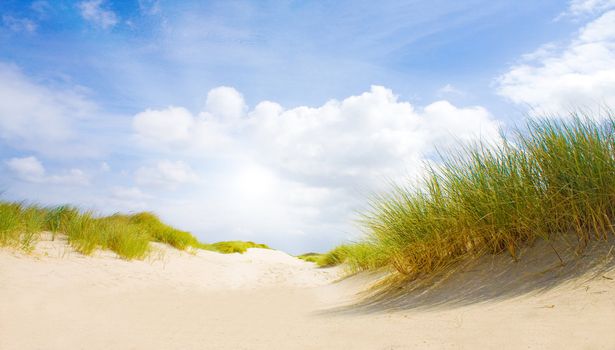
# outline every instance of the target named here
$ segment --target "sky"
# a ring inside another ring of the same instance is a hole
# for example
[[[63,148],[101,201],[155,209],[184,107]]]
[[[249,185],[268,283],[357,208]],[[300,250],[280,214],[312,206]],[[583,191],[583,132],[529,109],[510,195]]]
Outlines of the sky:
[[[212,1],[118,0],[52,1],[0,0],[0,189],[3,199],[54,205],[69,203],[99,213],[154,211],[166,222],[191,232],[205,242],[236,239],[258,241],[292,253],[327,250],[338,244],[358,239],[363,233],[359,220],[373,196],[387,191],[394,184],[410,185],[427,167],[438,163],[437,150],[452,149],[470,141],[498,142],[500,134],[536,116],[564,117],[570,109],[615,106],[615,0],[532,1],[528,0],[336,1]]]

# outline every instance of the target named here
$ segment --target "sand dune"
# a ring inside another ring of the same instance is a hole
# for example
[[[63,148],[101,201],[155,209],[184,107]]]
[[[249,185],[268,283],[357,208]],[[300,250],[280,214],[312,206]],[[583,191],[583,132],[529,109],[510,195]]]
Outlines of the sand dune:
[[[514,264],[503,258],[477,262],[434,287],[377,296],[367,299],[362,291],[380,276],[359,275],[339,281],[342,272],[339,268],[321,269],[279,251],[251,249],[246,253],[226,255],[200,250],[193,255],[156,244],[156,253],[147,261],[124,261],[107,252],[99,252],[90,258],[74,252],[61,240],[39,242],[35,252],[28,255],[8,249],[0,249],[0,349],[418,349],[469,349],[486,348],[511,349],[615,349],[615,270],[611,262],[605,261],[594,268],[579,268],[571,264],[559,268],[543,246],[528,249],[522,262]],[[602,248],[593,253],[608,257],[609,251]]]

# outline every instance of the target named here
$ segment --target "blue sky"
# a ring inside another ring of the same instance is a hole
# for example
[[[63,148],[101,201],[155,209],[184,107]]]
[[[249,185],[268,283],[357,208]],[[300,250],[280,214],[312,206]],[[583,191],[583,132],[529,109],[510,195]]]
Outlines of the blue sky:
[[[0,149],[2,171],[0,181],[5,197],[54,204],[69,202],[102,212],[153,210],[173,224],[191,230],[204,240],[241,239],[259,240],[293,252],[327,249],[343,240],[356,238],[360,230],[352,222],[369,194],[383,189],[388,181],[407,181],[421,173],[422,164],[433,161],[433,148],[451,146],[451,140],[497,139],[497,129],[507,128],[538,111],[558,113],[573,105],[611,104],[615,101],[614,4],[613,0],[537,1],[181,1],[147,0],[27,1],[7,0],[0,2]]]

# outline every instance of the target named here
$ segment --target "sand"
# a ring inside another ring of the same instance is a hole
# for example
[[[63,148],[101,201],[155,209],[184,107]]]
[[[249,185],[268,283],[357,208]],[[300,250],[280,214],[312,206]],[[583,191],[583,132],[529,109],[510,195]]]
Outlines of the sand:
[[[615,349],[615,268],[608,261],[593,269],[558,268],[542,246],[525,253],[525,263],[510,263],[510,258],[480,261],[427,290],[410,291],[401,289],[398,293],[365,301],[364,289],[381,275],[362,274],[338,281],[343,272],[340,268],[322,269],[278,251],[251,248],[246,254],[225,255],[201,250],[192,254],[157,245],[155,254],[146,261],[123,261],[110,252],[97,252],[94,256],[86,257],[74,252],[61,240],[40,242],[34,253],[26,254],[5,248],[0,249],[0,349]]]

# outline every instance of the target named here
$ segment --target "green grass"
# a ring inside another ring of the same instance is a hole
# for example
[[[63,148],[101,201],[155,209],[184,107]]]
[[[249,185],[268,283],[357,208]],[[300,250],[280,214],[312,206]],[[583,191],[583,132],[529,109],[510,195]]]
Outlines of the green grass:
[[[212,243],[210,244],[206,243],[202,243],[197,246],[198,248],[208,250],[214,251],[226,254],[237,253],[242,253],[246,252],[248,248],[253,248],[272,249],[264,244],[255,243],[250,241],[221,241],[223,242]]]
[[[0,201],[0,246],[9,246],[29,251],[33,249],[34,245],[43,231],[51,232],[54,240],[57,234],[65,235],[70,245],[82,254],[90,255],[97,249],[105,249],[113,251],[124,259],[144,259],[150,252],[150,242],[160,242],[182,250],[190,248],[200,248],[225,253],[243,253],[250,247],[269,248],[265,245],[252,242],[235,241],[221,242],[210,244],[199,242],[191,233],[176,229],[162,222],[154,213],[144,212],[129,215],[123,214],[116,214],[108,216],[97,216],[90,212],[84,212],[72,206],[62,206],[47,208],[19,203]]]
[[[318,264],[319,260],[325,255],[323,254],[312,252],[308,253],[307,253],[296,256],[296,258],[309,262],[315,263]]]
[[[346,245],[341,245],[324,254],[322,254],[316,262],[319,267],[329,267],[338,265],[348,260],[349,256],[349,250],[350,244]]]
[[[371,202],[371,208],[360,220],[367,234],[363,242],[338,247],[327,254],[326,260],[332,264],[346,261],[356,270],[389,267],[411,279],[441,271],[463,260],[484,255],[506,252],[516,261],[520,248],[538,239],[549,240],[566,235],[576,235],[580,252],[590,240],[604,240],[613,234],[613,224],[615,217],[615,122],[611,117],[600,122],[587,118],[575,117],[564,121],[549,119],[528,122],[526,129],[516,131],[512,140],[506,140],[498,146],[483,144],[463,148],[459,151],[442,155],[443,166],[429,170],[418,187],[397,187],[390,192],[376,197]]]
[[[324,254],[319,255],[315,262],[320,267],[330,267],[345,263],[350,271],[354,272],[371,269],[375,269],[386,264],[386,255],[380,249],[380,247],[369,242],[365,241],[366,242],[360,242],[341,245]]]
[[[359,243],[341,245],[328,252],[323,254],[317,253],[308,253],[297,256],[300,259],[317,264],[320,267],[330,267],[345,263],[352,272],[372,268],[376,268],[382,265],[382,261],[386,257],[382,254],[380,254],[376,248],[365,242]]]
[[[0,246],[14,246],[26,250],[31,250],[34,242],[38,239],[38,235],[44,223],[44,210],[35,206],[26,206],[21,203],[0,202]]]
[[[148,232],[151,240],[167,244],[181,250],[191,247],[197,247],[198,241],[193,235],[188,232],[179,230],[165,224],[154,214],[150,212],[142,212],[135,214],[126,216],[120,214],[116,214],[112,217],[125,220],[130,224],[137,226]]]

